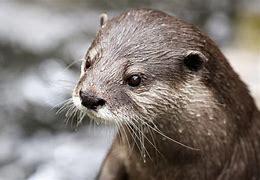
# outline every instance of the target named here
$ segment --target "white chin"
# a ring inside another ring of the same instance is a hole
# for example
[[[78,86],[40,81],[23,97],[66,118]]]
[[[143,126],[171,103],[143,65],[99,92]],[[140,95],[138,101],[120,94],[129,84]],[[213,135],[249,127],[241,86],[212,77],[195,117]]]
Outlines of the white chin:
[[[79,110],[83,110],[84,107],[81,105],[81,101],[79,97],[77,96],[72,96],[72,99],[74,104]]]
[[[112,122],[116,121],[116,116],[106,107],[108,106],[101,106],[103,107],[99,107],[95,110],[97,111],[90,110],[91,115],[94,116],[94,120],[96,117],[97,119],[109,122]]]
[[[116,119],[117,117],[108,109],[106,105],[99,107],[95,110],[90,110],[83,106],[82,106],[80,98],[76,96],[73,96],[73,102],[76,107],[80,110],[86,112],[89,117],[94,120],[112,122],[116,121]]]

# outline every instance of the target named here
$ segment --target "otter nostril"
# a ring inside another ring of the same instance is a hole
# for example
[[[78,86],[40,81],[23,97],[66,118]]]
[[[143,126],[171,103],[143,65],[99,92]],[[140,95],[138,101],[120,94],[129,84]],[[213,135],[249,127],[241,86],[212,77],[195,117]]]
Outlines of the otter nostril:
[[[97,108],[98,106],[102,106],[104,105],[106,101],[103,99],[97,97],[92,94],[85,92],[81,91],[80,90],[79,95],[81,99],[81,104],[89,109],[93,109],[93,110]]]
[[[106,102],[104,99],[100,99],[100,97],[97,103],[100,107],[101,106],[105,105],[105,101]]]

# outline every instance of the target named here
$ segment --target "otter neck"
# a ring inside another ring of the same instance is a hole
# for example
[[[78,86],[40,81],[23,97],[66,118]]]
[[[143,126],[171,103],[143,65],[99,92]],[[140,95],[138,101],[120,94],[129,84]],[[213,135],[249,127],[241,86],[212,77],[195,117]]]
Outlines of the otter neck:
[[[259,120],[260,114],[257,110],[254,115],[253,122],[255,123],[251,125],[249,129],[245,130],[243,135],[239,137],[238,143],[228,147],[224,152],[220,149],[216,149],[215,151],[195,150],[190,149],[175,143],[168,139],[164,139],[161,134],[156,133],[152,134],[145,131],[143,141],[138,140],[138,132],[125,131],[124,135],[121,134],[121,138],[120,145],[127,149],[129,161],[133,159],[137,160],[142,167],[150,173],[158,172],[162,168],[168,167],[170,171],[175,173],[177,176],[172,179],[186,179],[183,177],[195,177],[192,179],[201,179],[206,176],[209,179],[217,179],[215,178],[224,179],[231,176],[239,178],[244,177],[244,179],[248,179],[250,174],[247,173],[249,172],[253,174],[258,173],[257,166],[253,167],[249,164],[257,164],[260,159],[260,155],[255,152],[250,152],[254,146],[259,146],[257,142],[252,141],[251,136],[257,136],[257,131],[260,127],[260,122]],[[221,151],[222,156],[214,156],[220,153],[216,151]],[[236,167],[241,168],[238,174]],[[137,136],[132,136],[135,132]],[[239,166],[243,165],[243,167]]]

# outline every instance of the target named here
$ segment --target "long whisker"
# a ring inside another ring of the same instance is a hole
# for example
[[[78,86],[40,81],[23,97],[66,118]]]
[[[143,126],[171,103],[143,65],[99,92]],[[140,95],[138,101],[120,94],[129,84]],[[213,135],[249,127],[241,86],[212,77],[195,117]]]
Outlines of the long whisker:
[[[76,60],[74,61],[65,67],[63,71],[64,72],[74,65],[75,64],[83,61],[81,60]]]
[[[118,121],[119,127],[119,128],[123,130],[124,136],[127,142],[129,149],[131,147],[130,144],[126,131],[124,126],[121,121]]]
[[[200,149],[189,146],[178,141],[173,139],[166,135],[158,129],[156,125],[153,123],[153,125],[154,127],[153,127],[147,123],[145,121],[144,124],[145,122],[147,126],[162,136],[167,139],[175,143],[180,145],[181,146],[191,150],[199,151]],[[155,126],[157,128],[154,128]]]
[[[137,128],[135,127],[137,126],[133,125],[133,122],[129,122],[130,125],[128,127],[130,128],[131,132],[132,133],[130,133],[134,141],[134,142],[136,145],[140,153],[141,155],[143,151],[142,149],[140,138],[137,133],[139,131],[135,129]],[[136,139],[139,141],[138,143],[136,140]]]
[[[63,108],[65,108],[63,107],[70,103],[72,103],[72,98],[68,98],[70,99],[67,99],[53,106],[50,110],[50,111],[55,109],[56,108],[60,107],[56,113],[58,114],[60,109]]]
[[[78,127],[82,122],[84,118],[86,115],[86,113],[82,111],[79,111],[79,113],[76,126]]]
[[[73,104],[74,103],[70,100],[64,103],[63,104],[59,109],[58,108],[57,114],[63,112],[64,110],[65,109],[72,106]]]
[[[134,142],[134,143],[131,148],[130,142],[129,144],[129,149],[132,151],[134,147],[135,144],[138,145],[135,139],[135,138],[132,133],[136,133],[134,132],[133,131],[129,122],[127,121],[125,121],[126,127],[131,137]]]
[[[142,144],[144,147],[144,140],[145,138],[160,155],[161,153],[156,146],[156,144],[155,144],[147,137],[143,131],[143,127],[141,128],[140,128],[134,123],[131,124],[136,127],[136,128],[139,132],[142,137]],[[136,120],[134,120],[138,123],[136,124],[143,124],[141,123],[140,123]],[[148,154],[149,156],[149,153]]]

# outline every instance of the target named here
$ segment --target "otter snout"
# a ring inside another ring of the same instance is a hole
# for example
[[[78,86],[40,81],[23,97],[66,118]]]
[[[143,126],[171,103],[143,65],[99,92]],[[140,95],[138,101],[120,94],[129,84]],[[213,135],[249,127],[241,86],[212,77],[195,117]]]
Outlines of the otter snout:
[[[93,110],[97,109],[98,106],[102,106],[104,105],[106,101],[103,99],[98,97],[91,93],[82,91],[83,90],[80,90],[79,95],[81,100],[81,104],[87,108]]]

